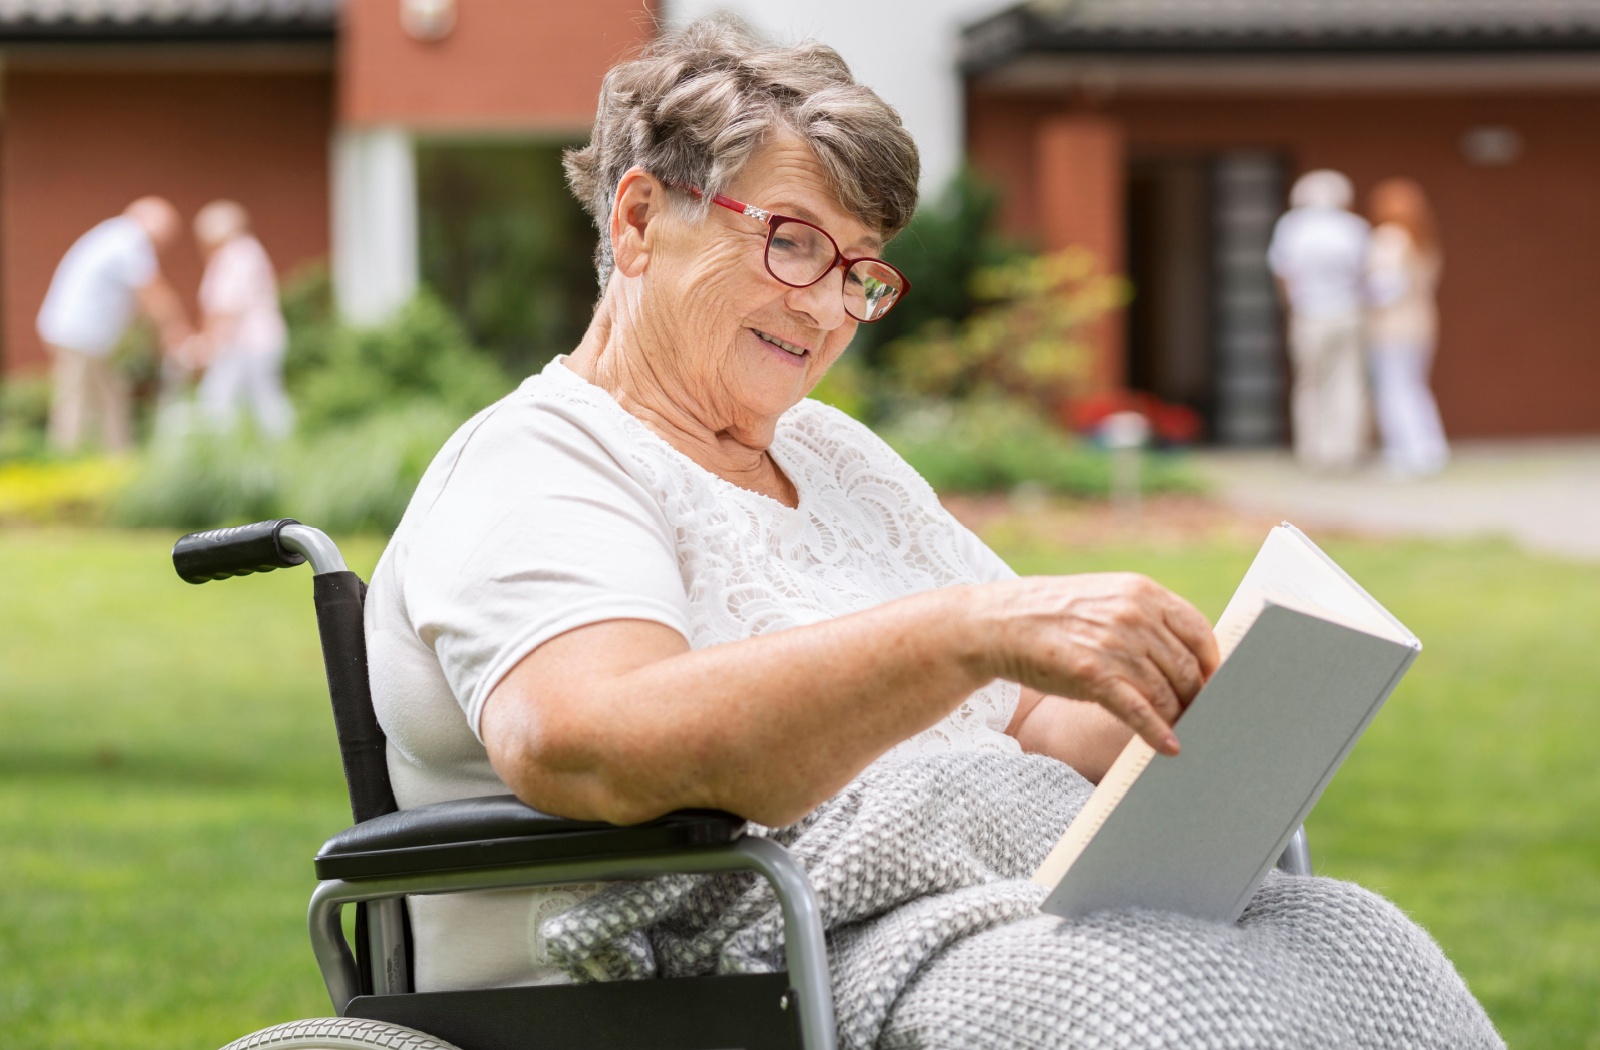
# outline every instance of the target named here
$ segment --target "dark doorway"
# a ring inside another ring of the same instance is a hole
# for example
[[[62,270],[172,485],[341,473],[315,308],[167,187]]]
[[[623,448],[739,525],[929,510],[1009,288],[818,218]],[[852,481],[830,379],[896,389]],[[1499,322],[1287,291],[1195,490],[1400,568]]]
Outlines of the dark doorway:
[[[1282,207],[1283,162],[1275,154],[1240,151],[1203,156],[1139,157],[1130,162],[1127,202],[1128,272],[1135,294],[1128,313],[1128,387],[1189,408],[1201,415],[1207,441],[1233,445],[1280,443],[1285,432],[1285,364],[1280,320],[1265,256],[1272,227]]]
[[[1213,356],[1211,333],[1211,235],[1212,215],[1210,165],[1205,158],[1136,159],[1131,163],[1128,196],[1128,242],[1129,275],[1135,291],[1128,315],[1128,387],[1195,410],[1204,419],[1207,435],[1215,433]]]
[[[592,257],[596,230],[565,184],[561,159],[563,142],[446,139],[419,143],[417,153],[422,278],[459,316],[475,344],[495,354],[510,375],[525,375],[540,369],[550,358],[575,348],[592,316],[597,287]]]

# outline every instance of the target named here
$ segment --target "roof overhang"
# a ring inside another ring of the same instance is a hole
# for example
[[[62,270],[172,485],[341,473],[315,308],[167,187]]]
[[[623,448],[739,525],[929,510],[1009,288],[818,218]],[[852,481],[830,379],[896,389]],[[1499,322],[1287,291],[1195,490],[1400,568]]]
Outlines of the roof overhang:
[[[992,94],[1036,94],[1085,93],[1098,96],[1183,93],[1238,94],[1478,93],[1482,92],[1600,90],[1600,54],[1566,53],[1534,57],[1509,55],[1353,55],[1262,56],[1024,55],[968,77],[972,85]]]
[[[1230,93],[1555,90],[1600,88],[1600,2],[1581,3],[1583,18],[1558,23],[1485,21],[1479,4],[1440,5],[1404,21],[1371,17],[1371,5],[1332,0],[1310,5],[1271,0],[1212,6],[1194,0],[1177,16],[1154,17],[1153,5],[1109,0],[1035,2],[1005,10],[964,30],[961,42],[961,66],[974,86],[1000,93],[1112,92],[1129,94],[1184,92]],[[1399,0],[1395,8],[1415,16],[1419,5]],[[1207,9],[1232,16],[1205,21]]]
[[[211,42],[289,43],[332,40],[337,32],[341,0],[0,0],[0,44],[82,45],[87,44],[136,45]]]

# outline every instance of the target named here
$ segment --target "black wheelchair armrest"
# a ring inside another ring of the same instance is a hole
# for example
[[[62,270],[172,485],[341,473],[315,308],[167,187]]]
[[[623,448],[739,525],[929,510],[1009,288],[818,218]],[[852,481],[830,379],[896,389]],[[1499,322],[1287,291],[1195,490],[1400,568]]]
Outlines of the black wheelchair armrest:
[[[510,794],[446,802],[394,812],[360,823],[326,841],[314,861],[318,878],[347,880],[568,861],[594,857],[641,854],[728,843],[739,837],[746,822],[736,815],[710,810],[682,810],[639,825],[624,826],[554,817],[530,808]]]

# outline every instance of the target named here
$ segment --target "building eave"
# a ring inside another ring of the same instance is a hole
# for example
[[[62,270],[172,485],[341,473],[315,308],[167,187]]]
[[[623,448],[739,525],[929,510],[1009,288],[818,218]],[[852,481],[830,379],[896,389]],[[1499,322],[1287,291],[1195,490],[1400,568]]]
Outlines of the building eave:
[[[209,23],[145,22],[120,24],[38,23],[0,23],[0,44],[134,44],[250,41],[267,42],[329,41],[336,37],[338,27],[330,22],[287,22]]]
[[[1226,95],[1365,94],[1378,93],[1457,94],[1600,91],[1600,51],[1528,54],[1331,55],[1167,56],[1140,54],[1024,55],[967,77],[968,86],[987,95],[1081,96],[1104,99],[1114,96],[1192,94]]]
[[[0,43],[82,44],[115,43],[186,43],[198,41],[278,41],[331,40],[337,33],[342,0],[0,0]]]
[[[1600,22],[1561,26],[1471,25],[1303,25],[1294,27],[1241,24],[1185,27],[1085,26],[1042,15],[1023,4],[969,26],[960,39],[960,65],[967,74],[981,74],[1023,58],[1201,58],[1224,59],[1289,57],[1340,57],[1519,56],[1600,53]]]

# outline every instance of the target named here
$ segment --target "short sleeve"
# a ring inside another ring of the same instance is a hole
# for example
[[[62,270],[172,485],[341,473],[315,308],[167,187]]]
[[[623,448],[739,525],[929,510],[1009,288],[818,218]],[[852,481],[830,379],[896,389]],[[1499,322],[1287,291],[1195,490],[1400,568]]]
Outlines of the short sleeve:
[[[159,269],[158,259],[148,236],[140,229],[130,223],[130,228],[125,232],[118,256],[125,286],[134,289],[142,289],[151,283],[157,276]]]
[[[688,602],[677,560],[674,536],[657,501],[626,470],[612,448],[577,418],[519,395],[507,399],[453,439],[460,447],[443,451],[423,481],[402,529],[410,533],[399,581],[408,620],[417,637],[434,652],[444,676],[476,735],[487,694],[517,663],[548,639],[582,626],[615,619],[653,620],[689,637]]]
[[[985,583],[1017,578],[1018,573],[995,552],[978,536],[952,516],[952,522],[955,532],[955,540],[958,552],[971,569],[979,583]]]

